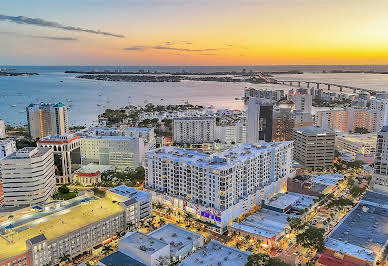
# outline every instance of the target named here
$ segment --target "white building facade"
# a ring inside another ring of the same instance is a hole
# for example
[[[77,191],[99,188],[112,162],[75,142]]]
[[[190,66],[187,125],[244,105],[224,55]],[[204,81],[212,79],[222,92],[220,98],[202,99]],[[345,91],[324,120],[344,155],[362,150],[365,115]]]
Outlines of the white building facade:
[[[25,148],[13,153],[2,160],[1,163],[3,186],[4,194],[4,204],[6,207],[29,206],[47,202],[55,192],[55,177],[53,151],[51,148],[40,148],[35,147],[31,148]]]
[[[111,165],[119,169],[123,170],[127,168],[135,168],[141,165],[144,158],[144,142],[142,138],[138,138],[115,136],[90,136],[81,138],[81,152],[82,164],[96,163],[102,165]]]
[[[377,136],[377,141],[375,161],[375,169],[373,177],[372,175],[371,185],[372,189],[376,191],[388,194],[388,126],[384,126]]]
[[[185,144],[191,144],[210,143],[214,142],[215,129],[216,123],[216,119],[211,117],[187,117],[183,118],[178,118],[174,119],[173,126],[173,137],[174,143]]]
[[[0,139],[2,139],[6,138],[6,133],[4,120],[0,119]]]
[[[165,147],[147,152],[145,161],[146,175],[145,187],[154,192],[154,199],[167,203],[172,202],[175,208],[183,209],[192,213],[200,218],[214,225],[210,229],[220,233],[224,232],[229,222],[243,214],[261,205],[261,201],[266,197],[282,189],[282,181],[293,175],[292,164],[293,142],[275,142],[259,144],[244,144],[217,154],[209,155],[189,151],[173,147]]]

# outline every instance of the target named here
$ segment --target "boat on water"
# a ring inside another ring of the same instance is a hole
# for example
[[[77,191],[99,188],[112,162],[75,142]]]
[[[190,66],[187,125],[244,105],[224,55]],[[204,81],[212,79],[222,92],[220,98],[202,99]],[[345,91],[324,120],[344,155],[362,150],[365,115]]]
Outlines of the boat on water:
[[[65,99],[69,102],[72,102],[72,99],[70,98]]]
[[[98,107],[102,106],[100,105],[102,104],[97,104]]]
[[[16,107],[17,106],[13,104],[9,105],[12,107]]]

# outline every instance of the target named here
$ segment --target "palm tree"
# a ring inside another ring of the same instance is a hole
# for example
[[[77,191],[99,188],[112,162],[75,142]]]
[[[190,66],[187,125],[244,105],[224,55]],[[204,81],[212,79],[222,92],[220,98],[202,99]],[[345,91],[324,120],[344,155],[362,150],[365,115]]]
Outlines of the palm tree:
[[[161,226],[165,224],[166,223],[164,219],[161,218],[159,221],[159,223]]]
[[[71,258],[69,254],[63,254],[60,258],[60,262],[63,263],[61,262],[65,263],[69,263],[71,262]]]
[[[134,227],[135,226],[134,223],[130,222],[128,223],[127,224],[127,228],[126,226],[127,231],[132,231],[132,230]]]
[[[116,237],[119,238],[124,235],[123,232],[121,232],[117,231],[115,234]]]
[[[173,210],[170,208],[169,207],[166,211],[167,214],[170,215],[172,214]]]
[[[145,221],[144,220],[140,220],[140,226],[142,229],[145,225]]]
[[[248,242],[249,242],[250,238],[250,235],[245,235],[245,241]]]
[[[112,247],[109,245],[107,245],[103,247],[102,252],[105,256],[106,256],[113,251]]]
[[[164,205],[162,203],[158,202],[155,204],[155,209],[160,210],[164,209]]]
[[[236,244],[235,245],[237,249],[240,249],[241,247],[241,243],[240,242],[236,242]]]

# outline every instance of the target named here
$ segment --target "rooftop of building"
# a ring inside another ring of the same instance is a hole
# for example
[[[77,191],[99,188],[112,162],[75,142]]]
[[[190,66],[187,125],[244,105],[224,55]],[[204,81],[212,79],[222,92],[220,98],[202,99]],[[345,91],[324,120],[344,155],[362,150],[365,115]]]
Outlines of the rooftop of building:
[[[241,250],[224,245],[219,242],[215,240],[211,240],[207,245],[205,245],[202,249],[198,250],[182,261],[180,265],[183,266],[211,265],[226,265],[241,266],[246,264],[248,257],[251,253],[241,251]]]
[[[313,135],[318,135],[331,134],[335,134],[333,130],[329,129],[322,128],[315,126],[305,126],[307,127],[303,127],[295,129],[294,130],[294,131],[302,134]]]
[[[6,138],[4,139],[0,139],[0,145],[5,145],[11,143],[15,143],[15,140],[10,138]]]
[[[326,240],[326,247],[358,258],[370,261],[374,261],[376,256],[388,239],[388,203],[388,195],[386,195],[374,192],[367,192],[365,197],[360,202],[335,228],[329,235]]]
[[[335,173],[335,174],[312,175],[312,179],[314,183],[322,184],[328,186],[332,186],[336,185],[339,180],[343,179],[344,175],[342,174]]]
[[[340,135],[336,136],[336,138],[341,139],[343,139],[350,142],[360,143],[361,144],[376,145],[377,139],[377,135],[375,134],[348,134],[346,135]]]
[[[39,143],[52,142],[60,142],[64,143],[65,142],[69,142],[75,139],[79,139],[79,136],[75,136],[74,133],[72,133],[68,132],[70,133],[66,133],[59,135],[52,135],[42,138],[38,141]]]
[[[201,235],[182,228],[173,224],[168,223],[162,227],[148,234],[148,235],[170,244],[170,251],[174,254],[180,250],[188,245],[190,245],[193,241],[202,237]]]
[[[174,120],[208,120],[215,121],[216,119],[215,117],[201,116],[193,116],[191,117],[182,117],[174,118]]]
[[[151,128],[147,128],[143,127],[139,128],[135,127],[108,127],[100,126],[102,127],[95,126],[97,127],[90,127],[84,130],[87,131],[100,131],[98,130],[105,131],[113,131],[120,130],[137,131],[150,131],[153,129]]]
[[[124,265],[139,266],[144,266],[146,265],[142,263],[123,253],[119,251],[117,251],[104,258],[100,260],[101,263],[108,266],[120,266]]]
[[[88,135],[86,136],[82,136],[88,139],[99,139],[103,140],[120,141],[131,141],[137,139],[137,138],[125,136],[107,136],[97,135],[99,136],[92,135]]]
[[[120,238],[120,246],[130,246],[135,249],[140,250],[150,255],[155,253],[162,249],[163,248],[169,245],[169,244],[164,241],[155,238],[149,235],[144,234],[138,231],[134,231],[136,232],[130,232],[125,235],[121,240]]]
[[[288,223],[287,218],[292,216],[287,214],[274,211],[266,209],[262,209],[250,215],[245,219],[239,223],[235,222],[230,227],[268,238],[271,238],[280,234]]]
[[[291,193],[281,193],[283,194],[278,194],[273,197],[267,201],[266,200],[265,205],[273,207],[279,209],[284,209],[294,204],[300,199],[302,195],[301,194]]]
[[[27,219],[25,223],[17,225],[17,221],[8,222],[9,232],[3,233],[0,239],[0,246],[5,247],[0,249],[0,261],[7,258],[15,256],[26,251],[26,240],[27,240],[42,234],[49,240],[55,239],[71,232],[115,214],[123,210],[121,206],[117,203],[113,203],[110,199],[105,198],[101,199],[90,199],[81,201],[79,204],[69,208],[64,208],[57,212],[50,213],[50,215],[33,219],[34,220]],[[9,224],[15,224],[15,227],[9,226]]]
[[[139,201],[150,198],[151,196],[151,194],[147,192],[141,190],[135,189],[137,188],[130,187],[123,185],[122,185],[109,189],[110,192],[129,198],[133,198]]]
[[[198,165],[200,167],[210,167],[220,169],[220,170],[227,169],[235,165],[273,150],[274,148],[292,145],[292,141],[285,141],[283,142],[274,142],[268,143],[264,142],[256,144],[245,143],[233,148],[225,150],[225,151],[211,155],[187,150],[171,146],[167,147],[164,147],[147,152],[147,156],[153,156],[194,165]]]
[[[20,149],[17,151],[12,153],[3,159],[4,160],[10,160],[32,158],[37,158],[42,156],[51,150],[51,148],[47,147],[26,147],[21,149]]]
[[[90,163],[86,165],[82,165],[81,168],[78,169],[74,172],[77,173],[97,173],[97,172],[101,173],[112,170],[115,170],[115,167],[111,165],[98,165],[96,164]]]

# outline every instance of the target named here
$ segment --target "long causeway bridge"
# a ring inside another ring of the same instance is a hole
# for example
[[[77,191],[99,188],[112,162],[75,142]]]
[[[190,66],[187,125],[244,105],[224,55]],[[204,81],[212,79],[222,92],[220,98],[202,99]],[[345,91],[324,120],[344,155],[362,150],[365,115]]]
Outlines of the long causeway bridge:
[[[291,80],[277,80],[276,83],[286,85],[292,86],[296,86],[300,87],[304,85],[308,88],[313,87],[319,88],[326,89],[329,91],[336,88],[337,89],[339,89],[342,93],[343,89],[348,89],[353,91],[353,93],[364,91],[371,93],[375,93],[377,91],[375,90],[369,89],[365,89],[346,85],[331,83],[323,82],[309,81],[305,81],[297,80],[299,81]]]

